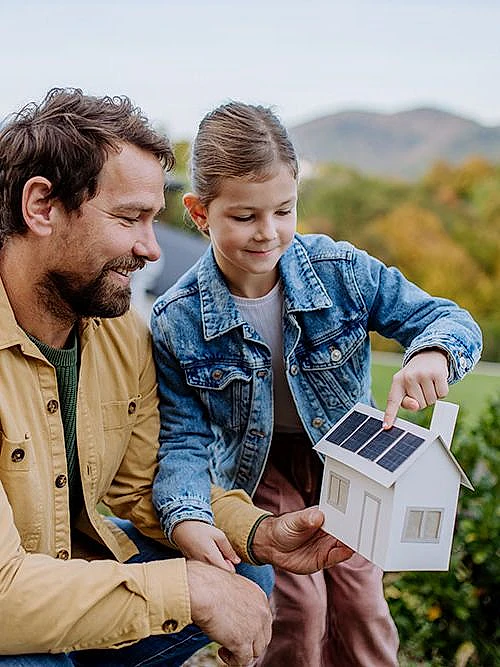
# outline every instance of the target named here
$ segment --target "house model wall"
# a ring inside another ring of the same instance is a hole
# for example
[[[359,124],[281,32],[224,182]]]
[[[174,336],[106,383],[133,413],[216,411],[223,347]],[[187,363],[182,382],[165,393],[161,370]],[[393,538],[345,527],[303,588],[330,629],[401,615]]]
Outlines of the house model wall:
[[[398,418],[390,430],[382,430],[383,413],[370,406],[358,403],[316,444],[315,449],[324,455],[325,460],[320,505],[325,517],[324,529],[386,571],[419,570],[448,570],[460,484],[473,488],[450,450],[451,442],[459,406],[439,400],[435,406],[432,420],[429,430]]]

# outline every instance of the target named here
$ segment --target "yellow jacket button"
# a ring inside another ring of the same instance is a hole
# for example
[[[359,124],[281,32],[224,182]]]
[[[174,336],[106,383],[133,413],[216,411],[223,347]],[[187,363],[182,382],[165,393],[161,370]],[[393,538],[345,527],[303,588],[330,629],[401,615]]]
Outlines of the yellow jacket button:
[[[51,414],[55,413],[58,409],[58,401],[54,399],[52,399],[48,401],[47,406],[47,411]]]
[[[55,484],[57,488],[62,488],[66,485],[67,481],[67,479],[66,475],[62,474],[56,477]]]
[[[23,460],[25,456],[25,452],[22,448],[17,448],[12,451],[11,456],[11,460],[14,462],[19,462]]]
[[[162,628],[165,633],[172,633],[176,631],[178,626],[178,622],[174,619],[169,619],[163,622]]]

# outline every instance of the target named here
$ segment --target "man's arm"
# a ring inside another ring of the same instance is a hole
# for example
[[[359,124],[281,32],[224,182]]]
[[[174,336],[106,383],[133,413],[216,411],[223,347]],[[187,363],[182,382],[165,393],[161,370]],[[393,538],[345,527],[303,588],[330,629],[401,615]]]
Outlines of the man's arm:
[[[240,490],[225,492],[220,487],[212,487],[212,504],[217,526],[224,531],[238,555],[248,562],[269,563],[296,573],[309,573],[332,566],[350,557],[353,551],[322,530],[324,518],[323,513],[317,508],[309,508],[277,517],[256,507],[246,493]]]
[[[269,563],[298,574],[308,574],[322,569],[331,567],[349,558],[353,554],[353,550],[322,530],[324,515],[316,506],[302,510],[288,513],[278,517],[269,516],[260,521],[254,533],[249,548],[255,560],[262,563]]]
[[[23,548],[6,493],[0,482],[0,604],[2,620],[0,635],[0,655],[27,653],[63,652],[88,648],[105,648],[165,633],[165,620],[175,619],[180,629],[191,622],[187,573],[184,559],[128,565],[109,560],[88,562],[82,559],[61,560],[45,554],[27,553]]]
[[[272,617],[266,595],[256,584],[240,576],[210,565],[196,561],[187,561],[187,568],[193,621],[211,638],[221,644],[219,655],[227,665],[245,666],[251,664],[265,649],[271,638]]]

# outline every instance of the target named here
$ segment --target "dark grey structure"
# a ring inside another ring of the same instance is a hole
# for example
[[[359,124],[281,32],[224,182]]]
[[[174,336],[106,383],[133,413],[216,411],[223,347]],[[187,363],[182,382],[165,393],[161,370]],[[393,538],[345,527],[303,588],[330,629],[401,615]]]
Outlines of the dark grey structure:
[[[142,314],[145,320],[149,321],[152,302],[167,289],[201,256],[208,246],[208,241],[203,237],[178,228],[159,223],[155,228],[157,238],[162,250],[162,255],[159,261],[148,263],[144,269],[133,274],[132,281],[132,299],[134,307]]]

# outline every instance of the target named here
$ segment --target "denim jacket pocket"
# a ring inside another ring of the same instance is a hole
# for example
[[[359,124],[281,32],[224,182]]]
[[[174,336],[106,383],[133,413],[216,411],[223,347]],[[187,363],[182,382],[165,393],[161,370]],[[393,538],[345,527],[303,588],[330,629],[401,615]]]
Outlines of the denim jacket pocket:
[[[245,424],[249,413],[249,405],[251,397],[252,371],[223,361],[217,361],[209,364],[193,366],[185,370],[187,383],[198,391],[201,400],[209,413],[210,421],[224,428],[239,429]]]
[[[366,369],[368,359],[367,336],[365,329],[359,324],[350,324],[330,337],[323,337],[320,343],[310,345],[298,352],[297,357],[300,366],[311,387],[317,394],[321,402],[325,402],[329,407],[344,406],[349,406],[363,397],[369,387],[369,374]]]

